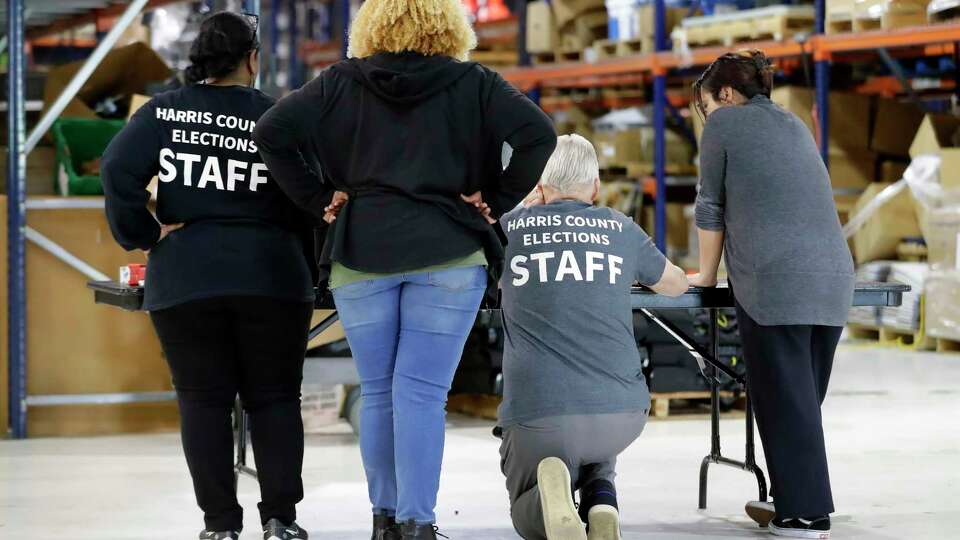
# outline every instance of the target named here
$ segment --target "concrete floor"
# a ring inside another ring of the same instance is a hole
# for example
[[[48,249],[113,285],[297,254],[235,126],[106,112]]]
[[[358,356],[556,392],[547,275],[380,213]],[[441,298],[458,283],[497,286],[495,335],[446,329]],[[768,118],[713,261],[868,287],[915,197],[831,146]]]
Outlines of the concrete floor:
[[[960,514],[960,356],[910,353],[853,344],[841,347],[824,412],[837,512],[834,517],[834,539],[960,539],[956,524]],[[79,439],[43,439],[0,443],[0,538],[91,540],[194,539],[201,524],[176,434]],[[698,464],[709,448],[707,418],[651,422],[641,439],[621,457],[618,484],[624,516],[624,536],[631,539],[756,538],[766,535],[742,514],[743,502],[757,496],[752,478],[739,470],[717,467],[711,472],[709,510],[696,510]],[[469,540],[514,539],[498,464],[497,443],[490,435],[490,423],[451,417],[438,515],[439,523],[451,538]],[[309,438],[305,469],[306,498],[300,507],[300,522],[318,539],[369,539],[366,492],[356,442],[344,429]],[[260,538],[256,514],[257,488],[254,480],[241,481],[241,500],[248,513],[244,539]],[[733,458],[742,452],[743,420],[723,420],[724,451]]]

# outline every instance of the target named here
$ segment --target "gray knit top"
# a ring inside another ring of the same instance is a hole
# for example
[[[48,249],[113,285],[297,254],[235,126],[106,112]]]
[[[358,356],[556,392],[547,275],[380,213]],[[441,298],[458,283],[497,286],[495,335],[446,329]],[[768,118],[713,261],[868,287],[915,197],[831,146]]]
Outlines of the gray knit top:
[[[700,229],[725,232],[724,253],[730,281],[738,302],[755,321],[762,325],[814,325],[841,326],[845,324],[853,296],[854,270],[851,254],[842,234],[828,173],[809,130],[800,119],[763,96],[756,96],[743,105],[723,107],[709,115],[702,134],[700,153],[700,183],[696,206],[696,224]]]

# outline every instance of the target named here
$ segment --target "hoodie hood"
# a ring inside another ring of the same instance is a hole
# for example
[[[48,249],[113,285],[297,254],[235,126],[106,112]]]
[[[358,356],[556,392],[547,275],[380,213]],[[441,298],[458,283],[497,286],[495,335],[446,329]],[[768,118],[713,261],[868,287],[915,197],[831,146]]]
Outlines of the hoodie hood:
[[[349,59],[337,64],[332,68],[357,81],[385,101],[400,104],[412,105],[428,99],[456,82],[477,65],[473,62],[461,62],[447,56],[425,56],[415,53],[382,53],[363,59]]]

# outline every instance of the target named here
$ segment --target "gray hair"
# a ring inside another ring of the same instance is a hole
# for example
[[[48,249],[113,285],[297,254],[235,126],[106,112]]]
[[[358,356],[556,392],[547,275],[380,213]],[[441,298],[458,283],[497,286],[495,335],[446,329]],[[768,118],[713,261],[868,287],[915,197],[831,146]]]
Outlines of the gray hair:
[[[576,193],[592,186],[599,176],[599,168],[597,155],[594,146],[585,138],[576,134],[559,136],[556,148],[546,165],[541,178],[541,184],[552,188],[563,194]]]

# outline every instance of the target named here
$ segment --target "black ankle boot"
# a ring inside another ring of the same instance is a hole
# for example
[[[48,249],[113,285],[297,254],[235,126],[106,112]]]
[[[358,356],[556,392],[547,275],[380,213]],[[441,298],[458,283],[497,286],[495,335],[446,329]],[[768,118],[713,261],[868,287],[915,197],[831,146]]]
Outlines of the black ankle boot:
[[[413,519],[402,524],[401,528],[402,534],[402,540],[437,540],[438,536],[445,538],[447,537],[437,532],[437,527],[433,524],[417,524]]]
[[[394,518],[390,516],[385,512],[373,515],[373,532],[371,540],[401,540],[401,534],[400,527],[396,522]]]

